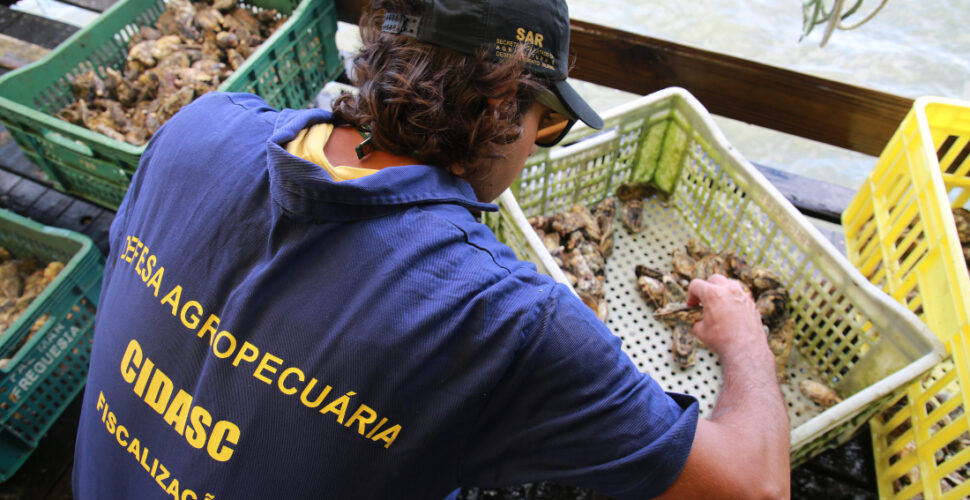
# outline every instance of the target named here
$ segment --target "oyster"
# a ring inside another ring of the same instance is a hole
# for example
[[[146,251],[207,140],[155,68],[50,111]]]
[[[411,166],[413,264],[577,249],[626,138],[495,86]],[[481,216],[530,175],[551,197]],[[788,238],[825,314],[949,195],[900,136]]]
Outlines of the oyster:
[[[540,236],[543,241],[545,248],[551,252],[561,246],[561,237],[557,232],[547,233],[541,232]]]
[[[593,214],[596,220],[600,234],[600,238],[597,244],[600,252],[606,259],[612,254],[613,246],[614,220],[616,208],[615,207],[615,199],[607,196],[596,208]]]
[[[688,256],[694,259],[700,259],[712,253],[712,251],[707,247],[697,238],[691,238],[686,242],[685,248]]]
[[[794,340],[794,319],[790,318],[782,324],[779,328],[769,331],[768,338],[769,347],[775,357],[776,367],[776,374],[780,383],[788,381],[788,376],[786,371],[786,367],[789,359]]]
[[[622,203],[634,200],[641,200],[648,197],[657,192],[658,191],[647,183],[627,183],[625,184],[621,184],[616,188],[615,193],[617,198]]]
[[[666,303],[681,302],[686,303],[687,297],[687,292],[686,288],[674,275],[667,273],[662,276],[661,280],[665,288],[665,297]]]
[[[636,265],[634,270],[636,277],[644,276],[648,276],[654,279],[658,280],[662,280],[665,273],[662,272],[644,265]]]
[[[221,13],[217,8],[209,7],[205,7],[197,9],[196,16],[194,21],[196,25],[205,32],[220,32],[225,22],[225,21]]]
[[[755,297],[759,296],[762,292],[771,289],[785,288],[779,278],[772,272],[766,269],[758,267],[752,267],[741,278],[751,289],[754,293]]]
[[[680,275],[687,279],[691,279],[695,274],[695,265],[696,261],[685,250],[677,249],[671,253],[672,263],[673,270]]]
[[[566,250],[571,251],[577,248],[581,242],[585,242],[585,237],[581,231],[578,230],[568,234],[566,238],[565,245]]]
[[[0,267],[0,298],[8,299],[19,297],[23,291],[24,285],[17,262],[11,260],[3,263]]]
[[[234,9],[237,5],[237,0],[213,0],[213,8],[223,11],[228,11]]]
[[[695,335],[691,332],[692,324],[683,322],[679,322],[674,325],[673,344],[672,350],[675,361],[683,368],[690,368],[695,364],[698,341]]]
[[[599,224],[591,211],[584,205],[580,203],[574,203],[570,210],[573,213],[583,222],[582,230],[583,230],[587,239],[597,242],[600,240],[601,236]]]
[[[632,233],[638,233],[642,228],[642,216],[644,208],[644,204],[642,200],[638,199],[634,199],[622,203],[620,213],[620,218],[625,227]]]
[[[788,303],[789,299],[787,291],[783,288],[774,288],[765,291],[758,296],[756,303],[757,308],[761,316],[763,323],[771,329],[778,328],[789,318]]]
[[[706,279],[715,274],[720,274],[724,276],[728,276],[728,270],[725,257],[721,254],[712,252],[696,260],[693,266],[694,270],[692,277],[699,279]]]
[[[550,227],[564,237],[576,231],[580,230],[584,227],[585,223],[581,216],[572,212],[553,215]]]
[[[654,317],[670,323],[685,323],[691,326],[695,323],[700,321],[703,317],[703,308],[699,306],[688,306],[682,302],[670,302],[663,308],[654,312]]]
[[[662,282],[646,275],[642,275],[637,278],[637,287],[645,298],[654,308],[659,309],[663,308],[666,304],[664,297],[665,288]]]
[[[836,392],[825,384],[809,379],[804,379],[799,382],[799,391],[804,395],[815,403],[825,408],[828,408],[842,401]]]

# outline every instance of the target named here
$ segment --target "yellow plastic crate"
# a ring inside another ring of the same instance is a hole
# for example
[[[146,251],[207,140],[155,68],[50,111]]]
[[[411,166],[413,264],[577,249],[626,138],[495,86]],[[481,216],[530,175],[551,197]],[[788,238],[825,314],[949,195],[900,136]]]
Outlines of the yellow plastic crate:
[[[969,206],[970,191],[970,102],[936,98],[919,98],[906,117],[842,217],[849,258],[864,275],[918,315],[945,344],[949,356],[928,375],[913,385],[870,422],[880,496],[889,499],[961,499],[970,497],[970,350],[970,280],[950,208]]]
[[[623,340],[622,347],[641,370],[649,373],[666,389],[697,396],[702,414],[710,415],[723,379],[717,356],[700,349],[694,368],[681,370],[671,358],[671,329],[652,317],[652,312],[636,289],[633,270],[637,264],[670,269],[670,250],[682,247],[690,237],[699,237],[712,248],[729,250],[776,273],[789,289],[795,318],[795,347],[787,371],[793,383],[781,385],[791,424],[792,462],[793,466],[846,441],[893,397],[943,359],[943,346],[917,317],[873,285],[750,164],[726,140],[702,105],[684,89],[672,88],[643,97],[602,114],[606,125],[602,133],[578,125],[560,146],[540,150],[530,158],[514,185],[497,200],[501,211],[485,216],[485,223],[523,259],[533,261],[539,270],[569,284],[525,218],[564,211],[577,201],[591,206],[613,193],[619,183],[648,179],[673,190],[668,200],[655,195],[645,201],[644,230],[631,235],[617,222],[612,256],[607,260],[605,290],[609,308],[608,327]],[[799,393],[797,383],[804,378],[823,379],[841,393],[845,401],[824,411]]]

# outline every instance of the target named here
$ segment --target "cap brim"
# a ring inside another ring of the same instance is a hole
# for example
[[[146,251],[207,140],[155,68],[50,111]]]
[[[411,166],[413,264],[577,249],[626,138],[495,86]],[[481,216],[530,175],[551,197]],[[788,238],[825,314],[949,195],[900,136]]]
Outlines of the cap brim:
[[[589,126],[595,129],[601,129],[604,124],[602,119],[576,91],[564,79],[555,83],[554,87],[554,91],[559,100],[570,113],[571,116],[580,120]]]

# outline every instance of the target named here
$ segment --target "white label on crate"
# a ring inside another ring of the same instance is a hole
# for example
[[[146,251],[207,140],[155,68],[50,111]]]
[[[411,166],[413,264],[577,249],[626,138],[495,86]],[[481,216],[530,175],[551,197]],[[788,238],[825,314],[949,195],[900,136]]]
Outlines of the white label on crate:
[[[22,395],[29,392],[32,387],[43,378],[50,368],[73,343],[76,338],[82,333],[83,329],[73,325],[67,328],[62,322],[54,327],[53,332],[45,337],[35,346],[35,350],[44,354],[39,359],[35,358],[30,362],[22,362],[15,371],[16,385],[12,388],[9,396],[12,401],[19,401]]]

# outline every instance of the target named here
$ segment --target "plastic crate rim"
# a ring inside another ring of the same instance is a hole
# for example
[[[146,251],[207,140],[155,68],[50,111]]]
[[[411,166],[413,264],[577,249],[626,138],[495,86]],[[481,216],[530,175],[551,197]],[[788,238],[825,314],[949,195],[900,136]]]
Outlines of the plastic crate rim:
[[[670,99],[680,99],[689,109],[690,121],[713,139],[710,144],[735,162],[740,168],[737,173],[766,193],[770,202],[781,209],[782,213],[796,222],[821,249],[826,259],[845,274],[849,282],[838,283],[847,295],[854,287],[877,306],[903,322],[903,328],[914,333],[929,346],[929,352],[891,374],[857,392],[838,405],[839,409],[826,415],[831,409],[818,415],[792,431],[792,444],[804,444],[811,441],[810,436],[831,428],[837,424],[850,418],[864,407],[863,403],[867,403],[902,386],[908,381],[921,375],[943,359],[945,349],[943,344],[915,314],[894,300],[869,281],[843,256],[834,247],[808,219],[796,210],[767,179],[730,144],[714,123],[706,109],[685,88],[673,87],[640,97],[601,114],[605,123],[643,106]],[[566,146],[558,146],[535,153],[546,160],[559,149],[569,147],[571,153],[577,153],[596,146],[595,141],[586,147],[580,142]],[[527,242],[543,263],[552,261],[551,255],[539,239],[526,236]],[[518,221],[518,228],[524,234],[531,232],[531,226]],[[510,204],[518,208],[514,196],[509,196]],[[585,125],[576,128],[591,134]],[[507,202],[506,198],[500,198],[499,202]]]

